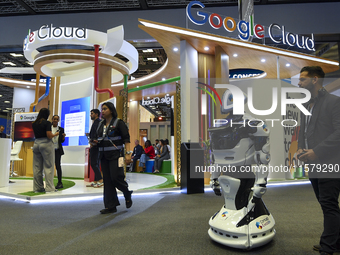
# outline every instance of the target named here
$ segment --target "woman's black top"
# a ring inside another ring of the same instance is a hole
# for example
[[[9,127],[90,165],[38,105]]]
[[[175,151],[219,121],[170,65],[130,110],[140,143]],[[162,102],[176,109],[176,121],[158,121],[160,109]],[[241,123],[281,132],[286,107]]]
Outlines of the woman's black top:
[[[43,119],[40,123],[36,122],[32,123],[32,126],[34,133],[36,139],[40,138],[44,138],[47,137],[46,131],[51,131],[51,129],[52,123],[49,121]]]

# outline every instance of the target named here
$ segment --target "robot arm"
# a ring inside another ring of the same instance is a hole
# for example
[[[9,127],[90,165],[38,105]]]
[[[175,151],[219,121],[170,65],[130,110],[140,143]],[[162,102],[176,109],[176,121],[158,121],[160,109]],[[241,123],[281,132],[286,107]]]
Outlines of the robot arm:
[[[252,126],[257,126],[253,128],[253,134],[252,134],[254,141],[255,150],[254,161],[256,162],[257,166],[255,174],[256,179],[255,180],[255,184],[253,188],[253,196],[257,198],[261,198],[265,194],[268,174],[267,170],[263,168],[264,165],[268,165],[270,161],[270,151],[269,136],[270,132],[264,123],[263,126],[258,126],[258,123],[252,123]]]

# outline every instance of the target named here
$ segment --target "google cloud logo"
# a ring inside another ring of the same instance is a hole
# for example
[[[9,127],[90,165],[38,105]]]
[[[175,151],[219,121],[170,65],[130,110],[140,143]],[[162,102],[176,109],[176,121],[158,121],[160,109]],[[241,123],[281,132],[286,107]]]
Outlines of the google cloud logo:
[[[258,229],[262,229],[263,228],[261,224],[259,223],[261,222],[256,222],[256,226]]]
[[[221,214],[222,217],[226,217],[228,213],[228,211],[226,211]]]
[[[21,115],[20,118],[21,121],[23,119],[23,115]]]
[[[212,90],[213,94],[214,92],[217,97],[220,103],[221,106],[222,104],[222,102],[220,97],[215,89],[209,85],[201,82],[199,82],[197,83],[205,86],[211,90]],[[203,90],[201,91],[204,91],[211,97],[217,107],[217,105],[216,101],[212,93],[207,90],[207,89],[199,87],[196,88]]]

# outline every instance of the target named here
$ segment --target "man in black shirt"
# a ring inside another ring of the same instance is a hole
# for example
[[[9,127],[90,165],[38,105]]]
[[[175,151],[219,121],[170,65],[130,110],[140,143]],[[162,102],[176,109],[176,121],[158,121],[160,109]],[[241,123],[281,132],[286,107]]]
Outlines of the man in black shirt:
[[[97,129],[101,119],[99,118],[100,112],[98,109],[92,109],[91,112],[91,120],[93,120],[93,123],[89,134],[90,142],[90,163],[93,170],[95,174],[95,178],[93,182],[90,184],[86,186],[89,187],[94,187],[96,188],[101,187],[105,184],[103,184],[103,179],[100,171],[99,164],[99,154],[98,147],[96,144],[92,143],[92,140],[95,139]]]
[[[135,140],[135,145],[131,158],[133,161],[130,171],[131,172],[133,172],[135,168],[136,162],[141,156],[144,151],[142,146],[140,145],[139,144],[139,140]]]

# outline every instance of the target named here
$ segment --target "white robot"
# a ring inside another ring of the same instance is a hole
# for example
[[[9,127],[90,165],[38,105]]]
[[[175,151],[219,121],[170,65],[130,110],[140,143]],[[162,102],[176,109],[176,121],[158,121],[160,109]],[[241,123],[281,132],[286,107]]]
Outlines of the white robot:
[[[271,241],[275,235],[275,221],[263,202],[261,197],[265,194],[267,181],[268,172],[264,170],[270,161],[269,147],[269,129],[264,125],[262,121],[257,120],[246,114],[239,116],[228,115],[228,123],[222,121],[223,125],[216,125],[208,130],[211,135],[211,157],[215,167],[211,177],[211,185],[216,195],[221,195],[221,190],[224,197],[225,203],[220,210],[213,215],[208,222],[210,226],[208,233],[212,240],[227,246],[243,249],[250,249],[261,246]],[[227,89],[222,98],[223,104],[220,111],[224,114],[232,114],[232,93]],[[226,173],[222,176],[221,171]],[[248,100],[245,95],[245,102]]]

